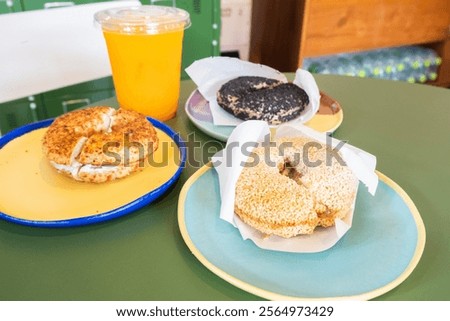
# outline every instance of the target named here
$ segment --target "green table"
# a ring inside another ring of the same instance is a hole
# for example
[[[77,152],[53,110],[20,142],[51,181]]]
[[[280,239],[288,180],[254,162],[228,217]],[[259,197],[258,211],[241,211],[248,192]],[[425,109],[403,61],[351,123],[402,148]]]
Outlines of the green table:
[[[174,188],[155,203],[124,217],[96,225],[75,228],[53,229],[28,227],[0,221],[0,300],[258,300],[259,298],[243,291],[224,281],[208,270],[190,253],[179,232],[177,220],[177,207],[178,195],[183,184],[197,169],[189,165]],[[400,286],[378,298],[382,300],[450,300],[450,112],[450,90],[446,89],[381,80],[353,78],[349,77],[316,75],[319,88],[340,102],[344,111],[344,122],[334,135],[378,156],[378,169],[398,183],[414,201],[424,221],[427,232],[427,240],[424,253],[416,269]],[[166,123],[186,138],[190,134],[203,143],[210,141],[219,148],[223,145],[199,131],[188,120],[183,108],[185,100],[195,87],[191,81],[183,81],[178,117]],[[197,147],[194,153],[189,149],[189,157],[204,163],[208,162]],[[115,98],[100,103],[117,105]],[[2,182],[2,188],[7,188],[7,182]]]

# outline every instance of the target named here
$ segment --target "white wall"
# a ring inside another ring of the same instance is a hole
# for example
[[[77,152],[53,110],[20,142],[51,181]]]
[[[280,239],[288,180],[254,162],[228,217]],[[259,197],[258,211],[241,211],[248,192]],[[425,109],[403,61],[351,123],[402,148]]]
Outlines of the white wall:
[[[222,21],[221,40],[221,52],[234,51],[238,51],[241,59],[248,60],[249,52],[250,40],[251,18],[252,0],[221,0],[221,17]]]

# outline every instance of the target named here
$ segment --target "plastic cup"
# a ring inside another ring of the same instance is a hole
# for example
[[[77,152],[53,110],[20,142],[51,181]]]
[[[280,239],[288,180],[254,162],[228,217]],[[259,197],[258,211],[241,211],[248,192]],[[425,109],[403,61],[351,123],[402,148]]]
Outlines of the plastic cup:
[[[95,14],[95,20],[102,28],[108,51],[115,90],[120,107],[137,111],[145,115],[164,121],[175,116],[178,105],[180,85],[183,31],[190,26],[190,20],[189,13],[181,9],[170,7],[147,5],[133,7],[117,8],[100,11]]]

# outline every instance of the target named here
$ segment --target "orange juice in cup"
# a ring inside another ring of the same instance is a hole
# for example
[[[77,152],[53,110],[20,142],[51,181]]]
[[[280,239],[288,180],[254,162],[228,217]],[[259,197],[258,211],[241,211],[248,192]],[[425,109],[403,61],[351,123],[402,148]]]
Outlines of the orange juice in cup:
[[[102,27],[107,47],[112,70],[112,74],[118,102],[121,107],[134,110],[163,121],[175,116],[178,104],[180,84],[182,42],[184,31],[190,24],[189,15],[186,11],[176,8],[156,6],[137,6],[139,7],[119,8],[106,10],[96,13],[95,19]]]

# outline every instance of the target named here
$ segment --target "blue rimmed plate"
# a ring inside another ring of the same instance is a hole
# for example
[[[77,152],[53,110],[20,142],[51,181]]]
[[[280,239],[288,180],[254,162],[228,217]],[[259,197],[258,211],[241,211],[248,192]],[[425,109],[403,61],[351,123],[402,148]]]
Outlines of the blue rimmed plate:
[[[8,184],[8,190],[2,190],[0,201],[0,218],[12,222],[24,225],[46,227],[68,227],[92,224],[117,218],[130,213],[154,201],[163,195],[178,179],[185,165],[186,159],[186,150],[184,142],[179,135],[166,125],[154,119],[148,118],[159,134],[160,140],[160,146],[152,158],[153,164],[125,178],[102,184],[94,184],[78,182],[56,172],[43,157],[41,150],[41,139],[45,130],[53,121],[52,119],[26,125],[10,132],[0,138],[0,176],[3,185]],[[10,171],[11,163],[19,162],[26,157],[25,166],[20,167],[20,171]],[[4,205],[9,202],[13,205]]]
[[[425,229],[421,217],[411,199],[396,183],[382,174],[378,173],[380,181],[375,196],[370,195],[365,188],[359,188],[352,227],[347,233],[334,247],[319,253],[293,253],[279,252],[260,249],[250,240],[243,240],[237,229],[219,218],[220,204],[220,196],[218,178],[215,170],[207,165],[196,172],[185,184],[180,194],[178,216],[180,231],[188,247],[201,263],[224,280],[246,291],[267,299],[278,300],[297,299],[301,300],[320,299],[328,300],[341,299],[351,299],[366,300],[382,295],[402,283],[412,272],[419,261],[424,249],[425,241]]]

